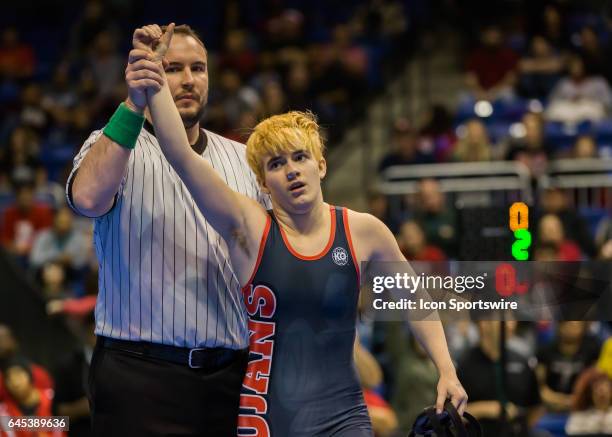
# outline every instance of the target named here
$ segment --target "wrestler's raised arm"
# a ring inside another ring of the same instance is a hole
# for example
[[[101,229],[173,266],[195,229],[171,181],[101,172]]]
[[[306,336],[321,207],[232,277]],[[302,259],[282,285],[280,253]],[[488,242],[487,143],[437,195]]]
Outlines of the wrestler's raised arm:
[[[267,213],[262,206],[253,200],[231,189],[208,162],[194,151],[189,144],[187,135],[172,96],[164,73],[162,89],[152,88],[147,91],[148,105],[159,144],[167,159],[185,184],[205,218],[228,244],[232,260],[241,281],[248,279],[250,272],[249,266],[257,256],[257,247],[265,226]],[[140,42],[134,51],[139,50],[132,61],[146,70],[150,62],[161,63],[173,34],[175,24],[171,24],[163,34],[159,26],[148,26],[135,30],[134,41]],[[146,58],[141,54],[143,48],[149,48],[145,52]]]

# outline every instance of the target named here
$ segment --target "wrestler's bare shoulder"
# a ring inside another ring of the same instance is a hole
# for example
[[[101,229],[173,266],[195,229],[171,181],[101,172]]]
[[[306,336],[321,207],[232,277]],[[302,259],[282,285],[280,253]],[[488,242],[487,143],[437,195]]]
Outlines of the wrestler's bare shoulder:
[[[390,245],[395,246],[397,245],[395,238],[389,229],[381,220],[370,214],[354,211],[347,208],[347,218],[352,240],[358,257],[360,261],[368,261],[376,259],[388,251]]]

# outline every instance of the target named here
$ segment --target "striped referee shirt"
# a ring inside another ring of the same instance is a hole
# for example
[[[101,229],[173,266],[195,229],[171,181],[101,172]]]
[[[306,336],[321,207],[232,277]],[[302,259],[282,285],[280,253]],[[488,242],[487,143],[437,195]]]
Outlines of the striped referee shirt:
[[[247,319],[239,283],[232,268],[226,243],[205,219],[184,184],[164,157],[151,126],[146,124],[129,159],[128,166],[111,210],[103,216],[95,218],[94,243],[99,263],[99,290],[95,313],[96,319],[95,334],[119,339],[160,343],[182,347],[223,347],[235,349],[248,347]],[[194,149],[210,163],[231,188],[268,206],[269,199],[260,192],[257,182],[246,161],[244,145],[202,129]],[[76,211],[71,198],[72,181],[83,159],[103,131],[93,131],[75,158],[66,188],[69,205]]]

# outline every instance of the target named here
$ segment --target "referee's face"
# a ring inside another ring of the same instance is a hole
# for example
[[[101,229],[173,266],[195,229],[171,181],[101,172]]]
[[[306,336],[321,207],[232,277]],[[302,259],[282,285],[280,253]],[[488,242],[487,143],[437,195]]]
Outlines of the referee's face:
[[[208,80],[207,57],[206,51],[198,41],[191,36],[180,34],[175,34],[166,54],[167,66],[165,70],[169,86],[174,100],[186,128],[192,127],[201,120],[208,97]]]

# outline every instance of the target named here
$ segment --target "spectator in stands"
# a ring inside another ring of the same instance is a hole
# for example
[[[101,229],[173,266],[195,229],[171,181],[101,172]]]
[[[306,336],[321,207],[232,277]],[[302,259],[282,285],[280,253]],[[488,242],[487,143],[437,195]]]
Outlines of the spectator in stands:
[[[522,119],[522,124],[525,130],[524,136],[511,141],[507,152],[504,159],[518,161],[526,165],[530,172],[533,178],[537,178],[545,172],[551,148],[544,135],[544,123],[541,114],[533,113],[525,113]]]
[[[446,260],[446,256],[441,249],[433,245],[428,244],[423,230],[419,224],[413,220],[408,220],[401,224],[398,237],[398,244],[406,259],[410,261],[442,261]]]
[[[20,352],[18,343],[11,329],[6,325],[0,324],[0,369],[5,368],[11,361],[16,359],[21,360],[26,360]],[[43,390],[53,389],[53,380],[47,371],[42,367],[32,363],[30,366],[34,384],[38,389]],[[2,373],[0,373],[0,404],[7,396],[4,386]]]
[[[429,163],[433,162],[433,156],[424,154],[420,151],[417,133],[414,130],[407,119],[403,118],[399,118],[394,123],[391,141],[393,150],[384,156],[379,165],[378,169],[379,173],[392,166]]]
[[[570,207],[566,193],[562,190],[558,188],[549,188],[543,192],[541,200],[541,206],[544,214],[553,214],[561,220],[563,227],[563,232],[567,239],[577,243],[581,251],[590,257],[596,256],[596,248],[587,223],[578,213],[574,208]]]
[[[453,209],[448,207],[444,194],[440,189],[439,183],[433,179],[424,179],[419,182],[414,218],[421,226],[425,232],[426,239],[429,243],[438,247],[448,256],[451,257],[455,255],[457,243],[456,217]]]
[[[239,116],[242,111],[256,109],[260,103],[260,98],[254,89],[248,86],[244,86],[239,74],[235,70],[227,69],[220,73],[220,87],[217,99],[223,110],[224,115],[227,119],[230,128],[237,127]]]
[[[50,83],[44,88],[43,95],[42,105],[52,116],[55,124],[66,125],[69,123],[72,115],[71,110],[77,103],[77,96],[75,88],[72,85],[69,70],[69,65],[64,62],[56,66]]]
[[[53,413],[60,416],[68,416],[70,420],[70,437],[84,437],[91,436],[90,413],[86,390],[88,386],[88,376],[91,359],[96,341],[94,333],[95,322],[91,312],[79,325],[80,329],[78,333],[79,345],[78,349],[60,361],[54,372],[54,376],[56,383],[55,395],[53,401]]]
[[[83,281],[84,285],[84,296],[66,297],[61,293],[59,298],[50,297],[46,304],[46,311],[49,316],[53,316],[62,315],[66,316],[71,320],[77,320],[80,324],[94,311],[96,303],[98,291],[98,275],[97,264],[85,273]],[[98,260],[94,258],[96,264]],[[74,322],[73,324],[68,326],[74,326]]]
[[[394,434],[398,426],[398,421],[395,413],[392,408],[375,390],[382,382],[382,371],[378,363],[372,354],[361,345],[358,340],[355,342],[354,355],[355,365],[361,385],[363,390],[364,398],[370,416],[375,437],[388,437]]]
[[[538,375],[541,396],[544,403],[550,411],[569,411],[572,401],[572,393],[575,382],[581,372],[594,364],[599,355],[601,345],[597,339],[587,334],[588,322],[580,321],[568,321],[559,323],[555,340],[550,344],[541,346],[537,353],[538,359]]]
[[[478,322],[480,338],[479,345],[470,350],[461,361],[458,368],[458,375],[469,395],[467,411],[480,421],[484,436],[494,436],[498,435],[523,437],[530,436],[529,429],[541,415],[540,398],[536,376],[531,361],[510,349],[506,351],[506,364],[505,385],[500,379],[499,371],[501,322],[494,320]],[[508,422],[504,424],[500,419],[504,401]],[[507,336],[511,338],[515,324],[506,323]]]
[[[460,162],[481,162],[491,160],[492,150],[492,146],[485,126],[479,119],[472,119],[467,122],[465,126],[465,134],[456,144],[453,154],[453,160]]]
[[[348,120],[348,107],[353,104],[360,96],[360,89],[351,89],[354,83],[337,56],[331,47],[319,43],[308,46],[308,59],[313,90],[316,96],[317,113],[324,124],[332,124],[343,128]],[[334,128],[330,133],[336,135]]]
[[[565,429],[566,433],[571,436],[608,436],[612,435],[612,381],[608,375],[600,371],[595,368],[591,368],[584,372],[580,377],[576,384],[572,406],[572,411],[566,424]]]
[[[598,259],[607,261],[611,261],[612,259],[612,239],[605,241],[605,243],[600,247],[598,255]]]
[[[569,61],[569,75],[561,79],[553,89],[549,98],[549,103],[546,113],[547,119],[568,123],[577,123],[585,120],[598,121],[604,118],[612,106],[612,91],[604,78],[600,76],[589,75],[585,68],[584,62],[580,56],[572,56]]]
[[[293,62],[289,68],[286,80],[286,101],[288,110],[309,111],[314,111],[316,108],[315,98],[312,87],[309,70],[304,62]]]
[[[610,78],[610,69],[608,65],[608,55],[603,52],[598,34],[592,26],[585,26],[580,31],[580,44],[578,52],[583,60],[587,76],[601,76],[605,78]]]
[[[462,319],[451,323],[445,324],[445,333],[454,362],[460,362],[464,355],[476,345],[477,345],[479,337],[477,327],[471,320]]]
[[[16,188],[16,202],[5,210],[2,222],[2,243],[5,249],[23,261],[25,261],[29,255],[35,236],[36,232],[51,227],[53,218],[52,211],[48,206],[35,203],[34,196],[34,189],[33,184],[28,182],[20,184]]]
[[[256,70],[252,76],[248,78],[250,86],[254,88],[257,92],[261,93],[265,84],[269,81],[274,81],[281,82],[281,76],[279,73],[280,68],[279,61],[279,56],[276,52],[270,51],[264,51],[258,54],[258,64]]]
[[[35,386],[31,366],[26,360],[14,359],[4,365],[2,370],[4,376],[6,392],[9,395],[4,399],[6,415],[13,417],[34,416],[40,416],[45,417],[52,416],[52,404],[53,390],[40,390]],[[15,436],[20,437],[41,436],[41,434],[33,434],[26,431],[22,432],[18,431]],[[65,432],[50,432],[46,435],[57,436],[65,436]]]
[[[116,87],[122,80],[125,67],[125,60],[117,50],[117,43],[115,37],[110,30],[106,30],[99,33],[95,38],[90,49],[90,54],[88,58],[88,63],[98,86],[99,96],[104,97],[111,95],[114,91]]]
[[[112,18],[109,10],[105,7],[105,3],[100,0],[88,0],[84,6],[82,14],[72,28],[72,46],[73,56],[78,58],[83,55],[86,50],[94,40],[97,35],[108,28],[109,28]]]
[[[263,89],[261,105],[260,118],[261,119],[284,112],[286,107],[285,95],[283,90],[279,83],[274,81],[269,81],[264,87]]]
[[[10,81],[15,80],[20,81],[31,77],[34,73],[36,65],[36,58],[33,48],[28,44],[24,43],[19,40],[19,34],[15,26],[8,26],[2,32],[0,39],[0,79],[7,79]]]
[[[41,202],[50,205],[55,210],[59,209],[65,203],[65,189],[57,182],[49,180],[47,168],[40,164],[35,167],[34,176],[35,198]]]
[[[23,125],[32,129],[38,134],[41,135],[46,134],[51,122],[51,116],[42,104],[43,95],[41,85],[30,81],[23,89],[21,93],[21,106],[19,116],[19,122]]]
[[[538,27],[538,31],[541,31],[542,34],[555,48],[563,50],[569,46],[569,33],[566,26],[565,19],[559,6],[551,3],[546,6],[542,15],[542,23]]]
[[[518,65],[519,77],[518,89],[522,95],[533,98],[544,99],[549,95],[556,82],[560,78],[564,68],[564,63],[562,57],[554,51],[549,42],[542,35],[536,35],[531,40],[529,53],[521,58]]]
[[[31,180],[34,176],[35,169],[39,164],[38,154],[39,152],[39,142],[38,137],[33,130],[24,126],[18,125],[11,133],[9,140],[8,148],[0,152],[0,165],[4,171],[12,181],[24,181]]]
[[[48,262],[39,270],[40,282],[42,285],[42,294],[45,301],[49,302],[53,300],[63,300],[72,297],[73,293],[69,289],[67,285],[67,274],[65,266],[57,262]]]
[[[555,246],[557,250],[556,259],[560,261],[578,261],[582,259],[580,248],[576,244],[575,242],[566,239],[562,223],[559,217],[554,214],[547,214],[541,217],[537,226],[538,243],[550,244]]]
[[[466,85],[476,100],[496,100],[500,98],[511,98],[514,94],[513,89],[516,82],[516,70],[519,56],[510,48],[505,45],[504,35],[499,27],[494,25],[488,25],[481,32],[481,46],[474,50],[468,55],[467,66]]]
[[[242,80],[248,79],[256,70],[258,61],[256,52],[249,47],[248,33],[243,29],[233,29],[228,31],[225,37],[225,47],[220,56],[219,65],[220,69],[230,69],[236,71],[240,76]]]
[[[433,150],[433,154],[436,162],[446,162],[450,160],[457,139],[453,127],[453,117],[446,106],[439,104],[434,104],[424,113],[424,120],[419,131],[420,142],[425,150]]]
[[[89,243],[83,234],[73,227],[73,212],[66,206],[64,206],[57,211],[52,228],[40,232],[35,239],[30,256],[30,264],[33,269],[38,269],[51,262],[62,264],[65,268],[75,271],[82,269],[86,264],[88,260],[87,256]]]
[[[304,34],[304,26],[305,18],[302,12],[296,9],[291,9],[287,8],[276,13],[272,16],[264,23],[265,35],[263,43],[266,49],[284,49],[288,48],[303,47],[305,43]],[[273,9],[273,13],[278,12]]]
[[[577,138],[573,148],[571,157],[575,159],[593,159],[597,158],[597,146],[595,140],[592,136],[588,135],[582,135]]]
[[[404,433],[409,432],[416,418],[427,406],[434,405],[436,400],[437,372],[434,365],[424,350],[406,330],[401,322],[389,322],[387,326],[385,349],[389,355],[389,361],[393,369],[394,378],[393,383],[393,388],[390,400],[399,420],[399,429]]]
[[[332,46],[340,63],[344,70],[354,83],[354,87],[364,86],[368,68],[369,61],[367,51],[360,45],[354,43],[352,30],[349,24],[342,23],[337,25],[332,29],[333,39]]]
[[[599,257],[601,259],[612,259],[612,217],[605,217],[599,224],[596,233],[595,242],[598,249]]]
[[[390,212],[388,199],[385,195],[378,191],[371,189],[367,193],[367,212],[373,215],[386,224],[392,232],[397,232],[399,226],[398,217],[394,217]]]

